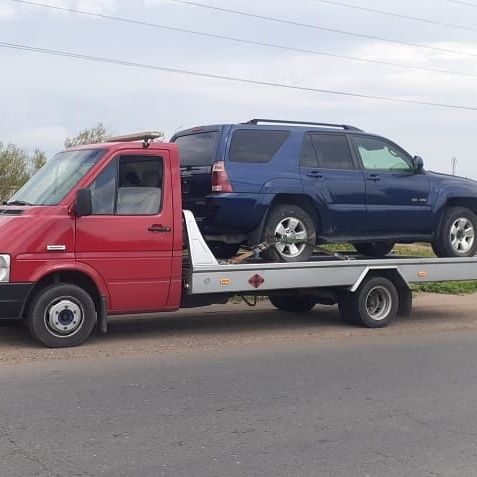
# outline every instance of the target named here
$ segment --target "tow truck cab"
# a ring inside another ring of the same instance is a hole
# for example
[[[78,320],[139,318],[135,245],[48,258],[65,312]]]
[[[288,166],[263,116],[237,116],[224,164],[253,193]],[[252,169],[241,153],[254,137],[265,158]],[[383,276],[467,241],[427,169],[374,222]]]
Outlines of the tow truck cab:
[[[182,214],[178,150],[175,144],[152,142],[156,134],[138,136],[144,142],[113,142],[70,149],[55,156],[5,205],[0,208],[0,319],[22,319],[32,306],[41,311],[45,325],[57,341],[77,331],[79,344],[85,309],[92,303],[84,303],[81,297],[60,297],[43,310],[38,297],[44,294],[46,289],[64,284],[86,290],[90,296],[97,316],[170,310],[179,308],[182,285]]]

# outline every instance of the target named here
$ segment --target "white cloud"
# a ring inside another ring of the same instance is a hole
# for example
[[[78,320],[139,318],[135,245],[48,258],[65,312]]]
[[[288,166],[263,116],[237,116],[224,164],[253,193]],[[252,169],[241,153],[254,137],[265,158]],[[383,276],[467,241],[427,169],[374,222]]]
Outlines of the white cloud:
[[[71,8],[88,11],[95,13],[106,13],[114,11],[117,6],[117,0],[42,0],[41,3],[55,7],[66,8]],[[31,6],[23,4],[18,4],[14,5],[7,0],[0,0],[0,20],[9,20],[13,18],[17,12],[35,11],[34,10],[40,11],[38,7]]]
[[[83,10],[90,11],[96,13],[103,13],[110,12],[115,10],[117,1],[115,0],[76,0],[75,5],[76,3],[76,8]]]
[[[23,147],[31,151],[37,148],[41,150],[51,151],[62,147],[65,139],[69,134],[66,128],[62,126],[41,126],[22,130],[12,134],[5,142],[10,142],[21,145]]]
[[[15,10],[12,6],[10,2],[4,0],[0,0],[0,21],[4,21],[13,18],[14,14],[15,14]]]

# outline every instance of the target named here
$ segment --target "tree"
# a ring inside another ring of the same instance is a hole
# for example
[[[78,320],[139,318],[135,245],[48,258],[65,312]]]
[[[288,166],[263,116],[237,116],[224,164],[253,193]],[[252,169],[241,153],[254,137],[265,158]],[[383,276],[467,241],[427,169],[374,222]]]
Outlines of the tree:
[[[46,163],[47,159],[45,153],[41,151],[37,148],[35,150],[31,160],[33,168],[34,173],[35,172],[41,168]]]
[[[46,155],[37,148],[31,156],[23,149],[13,144],[4,144],[0,142],[0,202],[9,199],[13,193],[17,190],[39,169],[46,163]]]
[[[4,144],[0,142],[0,201],[6,200],[20,187],[27,181],[30,175],[29,170],[30,159],[27,153],[22,149],[12,144]],[[41,154],[39,150],[37,154]]]
[[[66,138],[64,144],[66,148],[74,147],[80,145],[93,144],[103,142],[111,134],[103,123],[99,122],[97,125],[89,129],[85,129],[79,132],[77,135],[70,138]]]

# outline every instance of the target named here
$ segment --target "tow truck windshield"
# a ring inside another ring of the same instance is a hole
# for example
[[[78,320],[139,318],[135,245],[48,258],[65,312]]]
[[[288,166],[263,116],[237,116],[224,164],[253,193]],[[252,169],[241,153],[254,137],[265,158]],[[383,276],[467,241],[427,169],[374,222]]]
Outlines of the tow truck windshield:
[[[88,172],[99,160],[104,154],[104,149],[87,149],[89,150],[68,151],[57,154],[42,167],[6,204],[10,205],[57,205],[68,193]]]

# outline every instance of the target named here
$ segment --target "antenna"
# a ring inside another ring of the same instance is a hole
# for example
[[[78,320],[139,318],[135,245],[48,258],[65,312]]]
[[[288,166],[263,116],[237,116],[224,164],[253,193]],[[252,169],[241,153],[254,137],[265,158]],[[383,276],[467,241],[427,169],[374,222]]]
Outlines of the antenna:
[[[455,177],[456,173],[457,159],[458,158],[454,157],[451,159],[452,169],[452,175],[454,175]]]

